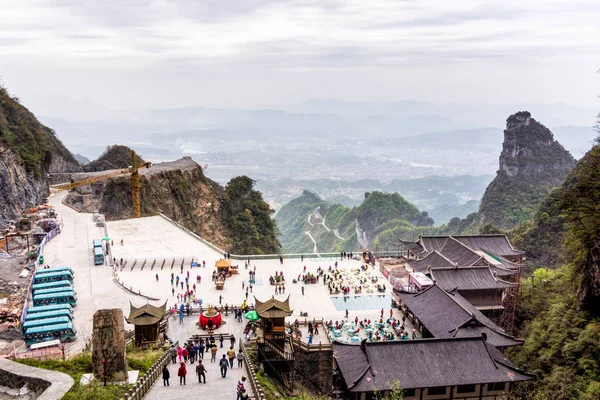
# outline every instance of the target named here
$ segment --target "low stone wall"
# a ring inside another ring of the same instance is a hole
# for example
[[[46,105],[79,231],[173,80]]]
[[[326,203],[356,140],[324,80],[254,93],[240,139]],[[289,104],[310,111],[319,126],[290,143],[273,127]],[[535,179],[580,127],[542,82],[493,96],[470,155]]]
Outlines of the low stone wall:
[[[61,399],[68,390],[73,386],[74,382],[72,378],[66,374],[32,367],[5,359],[0,359],[0,386],[13,388],[18,395],[20,389],[26,386],[27,393],[14,397],[15,399],[24,398],[42,400],[56,400]]]

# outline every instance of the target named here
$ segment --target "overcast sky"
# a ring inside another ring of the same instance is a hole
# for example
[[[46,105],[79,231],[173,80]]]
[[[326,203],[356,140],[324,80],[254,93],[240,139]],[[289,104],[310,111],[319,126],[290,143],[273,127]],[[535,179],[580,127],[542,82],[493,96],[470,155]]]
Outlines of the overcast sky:
[[[377,0],[303,1],[101,0],[0,0],[0,75],[5,86],[41,113],[54,102],[66,99],[85,100],[111,108],[200,106],[221,107],[255,107],[285,105],[313,97],[353,100],[384,100],[485,101],[512,103],[516,100],[544,103],[562,102],[576,105],[597,106],[600,83],[600,0],[500,0],[494,1],[442,0]]]

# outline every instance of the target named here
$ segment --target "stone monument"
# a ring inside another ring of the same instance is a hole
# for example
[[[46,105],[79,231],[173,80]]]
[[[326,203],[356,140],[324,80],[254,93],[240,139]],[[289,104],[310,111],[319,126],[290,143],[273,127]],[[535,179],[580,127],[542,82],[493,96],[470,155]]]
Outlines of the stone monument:
[[[103,309],[95,312],[93,318],[92,357],[94,377],[105,382],[110,381],[122,382],[128,380],[126,353],[124,330],[124,318],[122,309]]]

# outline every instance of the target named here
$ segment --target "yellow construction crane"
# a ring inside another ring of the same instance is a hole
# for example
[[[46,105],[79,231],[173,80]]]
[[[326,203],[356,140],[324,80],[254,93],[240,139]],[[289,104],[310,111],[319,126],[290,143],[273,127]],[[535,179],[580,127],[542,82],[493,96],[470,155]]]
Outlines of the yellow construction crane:
[[[151,164],[150,162],[143,162],[137,165],[136,164],[136,153],[131,149],[131,165],[129,168],[117,170],[110,173],[92,177],[75,182],[73,182],[51,186],[50,189],[52,193],[68,190],[78,187],[84,186],[116,176],[122,175],[131,174],[132,206],[133,204],[133,218],[138,218],[141,216],[140,203],[140,175],[138,170],[142,168],[150,168]]]

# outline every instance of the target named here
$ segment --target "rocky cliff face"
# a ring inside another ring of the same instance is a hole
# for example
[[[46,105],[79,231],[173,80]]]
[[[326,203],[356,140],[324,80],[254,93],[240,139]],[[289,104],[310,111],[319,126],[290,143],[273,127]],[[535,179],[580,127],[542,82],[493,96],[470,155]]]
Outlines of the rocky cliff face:
[[[141,169],[141,189],[140,196],[142,217],[162,213],[222,248],[226,248],[229,243],[222,220],[221,206],[223,201],[222,189],[205,177],[200,166],[188,157],[176,161],[156,164],[149,169]],[[132,217],[132,197],[129,176],[120,176],[72,190],[65,201],[82,211],[89,212],[97,210],[105,214],[108,220],[128,218]],[[103,173],[83,173],[74,175],[75,180]]]
[[[10,220],[15,220],[21,215],[23,211],[33,206],[40,204],[41,200],[48,194],[48,186],[44,178],[37,177],[31,172],[27,172],[20,163],[19,157],[5,144],[0,143],[0,228],[5,227]]]
[[[496,177],[488,187],[481,201],[479,227],[491,224],[503,229],[511,229],[516,225],[530,218],[532,214],[551,189],[561,184],[565,177],[575,167],[575,160],[555,139],[551,131],[531,117],[529,112],[523,111],[510,116],[507,121],[502,152],[499,161],[499,169]]]
[[[8,221],[18,218],[24,210],[37,205],[48,193],[47,173],[81,170],[80,167],[71,154],[62,144],[53,131],[39,123],[35,116],[10,95],[4,88],[0,87],[0,228],[4,227]]]
[[[559,143],[555,140],[551,131],[531,117],[530,112],[519,112],[509,117],[507,121],[502,152],[499,159],[500,171],[513,178],[524,178],[528,180],[537,179],[543,179],[543,182],[555,186],[560,185],[565,177],[574,167],[575,161],[569,152]]]

